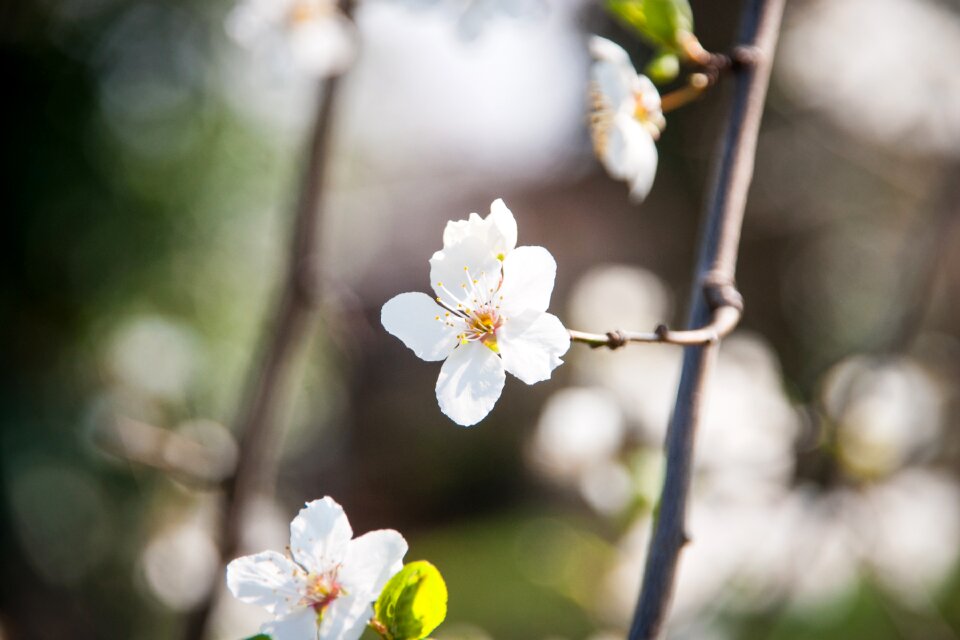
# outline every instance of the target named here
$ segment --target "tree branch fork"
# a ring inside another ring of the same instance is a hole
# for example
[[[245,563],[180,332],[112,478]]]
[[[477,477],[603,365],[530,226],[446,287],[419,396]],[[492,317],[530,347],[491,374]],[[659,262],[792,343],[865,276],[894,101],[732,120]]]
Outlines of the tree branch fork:
[[[604,347],[614,350],[625,346],[630,343],[653,343],[692,346],[715,344],[728,335],[738,326],[743,313],[744,304],[743,299],[734,282],[719,272],[709,272],[701,281],[701,290],[705,300],[711,311],[711,319],[707,324],[698,328],[686,330],[671,330],[664,324],[658,325],[653,332],[629,331],[615,329],[602,334],[585,332],[576,330],[568,330],[572,341],[586,344],[594,349]]]

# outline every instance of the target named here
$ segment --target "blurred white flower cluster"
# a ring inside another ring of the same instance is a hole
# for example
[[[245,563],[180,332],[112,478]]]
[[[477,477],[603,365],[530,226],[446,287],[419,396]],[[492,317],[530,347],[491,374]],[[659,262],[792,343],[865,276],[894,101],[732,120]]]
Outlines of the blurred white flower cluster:
[[[672,618],[676,631],[710,621],[721,610],[756,611],[768,606],[817,607],[855,587],[859,579],[874,581],[909,604],[922,604],[948,576],[960,553],[960,488],[952,477],[931,468],[945,413],[946,391],[931,372],[907,358],[881,361],[858,357],[837,364],[824,378],[820,411],[825,429],[820,439],[836,443],[822,452],[835,470],[826,480],[797,466],[799,441],[812,439],[802,415],[784,393],[777,357],[763,340],[739,333],[724,341],[708,394],[705,417],[697,436],[688,526],[692,541],[683,554]],[[604,516],[630,516],[631,523],[618,545],[617,559],[597,595],[596,610],[613,625],[626,627],[633,611],[649,543],[652,510],[659,493],[663,469],[661,448],[679,376],[681,349],[668,346],[648,346],[594,354],[570,362],[578,386],[558,392],[548,401],[528,451],[532,463],[547,480],[578,491],[586,503]],[[571,296],[570,321],[591,330],[648,327],[669,318],[669,299],[662,283],[651,273],[625,266],[603,266],[585,274]]]
[[[944,3],[927,0],[818,0],[797,5],[797,10],[788,16],[777,59],[778,65],[776,76],[790,97],[801,106],[820,111],[836,125],[859,138],[888,148],[896,153],[957,155],[960,146],[960,79],[954,62],[960,58],[960,12]]]
[[[454,15],[458,35],[465,40],[472,40],[481,36],[488,24],[500,18],[508,18],[526,20],[543,19],[548,11],[547,0],[400,0],[405,4],[413,8],[431,8]]]
[[[240,44],[282,70],[293,69],[314,77],[324,77],[339,74],[352,62],[356,52],[356,29],[352,22],[339,9],[337,0],[242,0],[233,8],[226,21],[227,33]]]

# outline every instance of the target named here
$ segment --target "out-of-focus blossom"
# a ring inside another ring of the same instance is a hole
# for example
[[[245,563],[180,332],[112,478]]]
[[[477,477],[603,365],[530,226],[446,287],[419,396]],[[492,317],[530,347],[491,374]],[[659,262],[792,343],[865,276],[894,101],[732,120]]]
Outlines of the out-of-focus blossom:
[[[787,22],[777,57],[779,77],[791,97],[801,105],[819,110],[844,130],[900,153],[935,153],[956,156],[960,150],[960,81],[953,62],[960,59],[960,15],[944,4],[927,0],[818,0],[800,5]]]
[[[658,156],[655,142],[665,125],[659,92],[648,78],[637,73],[624,49],[609,40],[594,35],[590,41],[590,51],[595,60],[591,70],[591,133],[596,155],[613,178],[629,182],[631,198],[643,200],[652,188],[658,161]]]
[[[290,559],[271,550],[233,560],[227,567],[227,584],[233,595],[242,601],[262,606],[275,616],[274,620],[264,625],[261,630],[276,640],[302,640],[309,637],[324,640],[358,640],[373,615],[372,604],[388,580],[401,569],[408,544],[398,532],[391,530],[373,531],[352,540],[353,533],[343,509],[332,498],[326,497],[307,504],[290,524]]]
[[[651,331],[655,326],[668,320],[671,308],[670,296],[664,283],[653,273],[633,266],[620,264],[605,264],[592,267],[579,278],[570,296],[569,309],[571,320],[578,327],[588,330],[634,329]]]
[[[584,388],[568,388],[553,394],[544,407],[530,450],[533,464],[548,477],[562,481],[577,480],[582,472],[596,465],[606,463],[620,452],[624,437],[624,427],[621,412],[611,394],[600,389]]]
[[[199,341],[188,327],[160,317],[149,316],[131,320],[120,329],[110,345],[108,363],[111,372],[121,383],[146,394],[164,400],[179,400],[185,392],[199,365]]]
[[[182,523],[168,527],[158,533],[148,544],[143,553],[142,562],[144,575],[147,583],[154,595],[167,606],[178,611],[189,610],[204,599],[214,584],[220,561],[218,551],[208,526],[204,526],[202,519],[194,518]]]
[[[436,298],[415,292],[401,294],[388,301],[382,309],[381,320],[387,331],[398,338],[420,358],[427,361],[444,361],[436,387],[436,395],[442,412],[458,424],[465,426],[476,424],[491,411],[502,391],[506,370],[530,385],[550,378],[552,370],[562,363],[561,357],[569,348],[570,336],[557,317],[546,312],[554,285],[556,263],[548,251],[541,247],[521,247],[511,250],[501,262],[499,251],[488,240],[499,232],[489,236],[465,235],[462,240],[436,253],[431,259],[431,281]],[[475,221],[472,227],[453,227],[458,233],[464,229],[487,230],[483,223]]]
[[[954,478],[945,474],[914,468],[901,471],[884,483],[869,488],[850,516],[852,527],[856,531],[862,557],[882,583],[906,601],[926,605],[935,591],[951,574],[960,556],[960,488]]]
[[[760,336],[739,332],[722,343],[715,373],[710,378],[706,399],[706,409],[698,435],[696,459],[698,474],[709,475],[709,491],[717,493],[726,492],[731,500],[763,499],[780,494],[790,481],[794,470],[795,444],[800,432],[800,416],[784,393],[779,362],[769,345]]]
[[[575,371],[579,380],[585,384],[601,386],[614,392],[627,418],[653,433],[661,433],[668,420],[679,374],[681,352],[669,345],[646,345],[641,349],[625,349],[614,352],[598,351],[576,361]],[[650,330],[670,317],[670,297],[665,285],[654,273],[630,265],[611,264],[593,267],[577,281],[570,297],[569,310],[571,321],[579,328],[594,331],[617,329]]]
[[[834,366],[826,376],[823,391],[824,408],[833,424],[837,424],[838,454],[846,469],[855,476],[868,479],[886,476],[902,466],[907,460],[930,451],[940,434],[946,400],[942,388],[927,370],[909,358],[880,360],[854,356]]]
[[[498,18],[509,18],[530,20],[544,17],[547,12],[546,0],[402,0],[405,4],[415,7],[428,7],[446,10],[455,15],[458,34],[466,40],[473,40],[482,34],[487,24]]]
[[[356,31],[352,22],[339,11],[337,0],[241,0],[230,13],[226,22],[226,29],[230,36],[243,46],[262,56],[281,69],[291,68],[316,77],[324,77],[340,73],[353,61],[356,48]]]

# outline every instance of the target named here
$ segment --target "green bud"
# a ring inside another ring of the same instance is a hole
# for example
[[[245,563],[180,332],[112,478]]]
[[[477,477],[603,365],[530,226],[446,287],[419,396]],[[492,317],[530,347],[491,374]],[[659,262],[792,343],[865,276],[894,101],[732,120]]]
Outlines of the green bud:
[[[446,617],[448,593],[445,582],[437,569],[427,561],[418,561],[407,564],[388,581],[375,604],[375,619],[386,632],[385,639],[390,640],[421,640],[430,634]]]
[[[693,32],[693,15],[688,0],[606,0],[606,9],[624,24],[632,29],[654,46],[667,52],[682,53],[684,49],[684,42]]]
[[[680,68],[680,62],[677,55],[670,52],[662,51],[655,56],[647,65],[644,72],[655,84],[666,84],[676,79],[679,74]]]

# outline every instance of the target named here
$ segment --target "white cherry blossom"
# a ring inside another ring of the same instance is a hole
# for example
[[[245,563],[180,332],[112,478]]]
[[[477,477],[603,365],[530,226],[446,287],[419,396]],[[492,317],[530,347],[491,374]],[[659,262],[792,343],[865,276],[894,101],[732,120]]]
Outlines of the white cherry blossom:
[[[274,551],[267,551],[233,560],[227,567],[226,577],[228,588],[239,600],[264,607],[276,619],[263,625],[261,632],[270,635],[273,640],[358,640],[373,615],[372,605],[387,581],[402,568],[402,559],[408,547],[403,537],[394,530],[372,531],[354,539],[352,530],[341,506],[330,497],[308,503],[291,523],[289,557]]]
[[[593,35],[590,41],[590,51],[595,61],[591,69],[591,135],[596,154],[612,178],[629,182],[631,198],[643,200],[652,188],[658,162],[658,156],[655,142],[665,126],[659,92],[648,78],[637,73],[624,49],[607,39]]]
[[[444,361],[436,386],[436,395],[441,411],[463,427],[476,424],[490,412],[501,394],[507,371],[529,385],[549,378],[570,346],[569,334],[557,317],[547,312],[554,284],[556,264],[550,253],[542,247],[528,246],[513,248],[506,216],[512,217],[504,205],[505,216],[494,215],[499,206],[495,201],[494,212],[485,220],[475,218],[448,226],[445,238],[452,242],[432,256],[430,277],[435,297],[415,292],[401,294],[388,301],[382,309],[381,320],[387,331],[397,337],[419,357],[427,361]]]
[[[354,59],[356,47],[356,29],[352,22],[340,11],[336,0],[240,0],[228,16],[226,23],[227,32],[237,42],[282,68],[291,68],[316,77],[335,75],[343,71]]]

